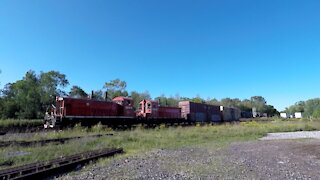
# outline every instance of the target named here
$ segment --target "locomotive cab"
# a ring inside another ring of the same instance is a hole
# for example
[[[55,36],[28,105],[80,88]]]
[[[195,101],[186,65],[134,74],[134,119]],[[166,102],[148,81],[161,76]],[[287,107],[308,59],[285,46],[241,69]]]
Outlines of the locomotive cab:
[[[137,112],[137,116],[139,117],[148,118],[153,118],[158,117],[158,111],[159,105],[157,101],[144,100],[139,103],[139,107]]]
[[[117,97],[112,100],[113,102],[118,104],[122,106],[123,108],[123,116],[130,116],[130,117],[135,115],[133,107],[133,100],[132,98],[124,97]]]
[[[52,105],[50,106],[52,107],[47,108],[47,110],[45,114],[44,121],[44,128],[52,128],[58,123],[60,123],[61,119],[62,115],[63,117],[64,107],[64,103],[63,98],[59,97],[56,97],[56,106]]]

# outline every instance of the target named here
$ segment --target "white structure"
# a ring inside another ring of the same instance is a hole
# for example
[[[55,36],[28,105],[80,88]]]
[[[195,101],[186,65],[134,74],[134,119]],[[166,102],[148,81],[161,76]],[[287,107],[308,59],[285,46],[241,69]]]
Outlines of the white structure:
[[[286,113],[282,112],[281,114],[280,112],[280,117],[283,118],[290,118],[290,115]]]
[[[295,112],[295,115],[294,113],[295,118],[301,119],[302,117],[302,112]]]
[[[256,107],[253,107],[252,109],[252,113],[254,118],[258,116]]]

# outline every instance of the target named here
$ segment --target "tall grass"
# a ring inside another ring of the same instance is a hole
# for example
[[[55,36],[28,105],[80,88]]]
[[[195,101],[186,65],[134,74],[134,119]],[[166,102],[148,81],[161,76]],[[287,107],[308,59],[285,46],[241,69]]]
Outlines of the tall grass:
[[[0,128],[4,128],[19,127],[32,127],[39,126],[43,125],[43,120],[39,119],[0,119]]]
[[[16,146],[4,148],[0,150],[0,163],[12,161],[14,166],[15,166],[38,161],[51,159],[63,155],[68,155],[86,151],[108,147],[122,147],[127,154],[119,156],[131,156],[141,152],[151,151],[153,150],[165,148],[172,148],[192,146],[203,146],[224,147],[232,142],[239,141],[243,141],[256,140],[270,132],[282,132],[308,130],[320,130],[320,121],[306,122],[302,121],[288,122],[280,122],[258,123],[253,121],[251,122],[244,122],[236,124],[227,124],[216,126],[209,125],[203,126],[168,128],[164,128],[163,125],[155,129],[145,129],[141,127],[133,130],[121,131],[114,131],[114,136],[109,136],[98,138],[87,138],[81,139],[64,144],[54,145],[27,147],[20,147]],[[86,134],[110,132],[110,130],[105,131],[102,127],[96,127],[89,129],[78,126],[77,127],[60,132],[51,132],[46,134],[45,137],[50,137],[57,136],[61,137],[73,135],[84,135]],[[5,156],[7,152],[18,151],[29,152],[29,155],[14,157]],[[4,168],[7,166],[0,166],[0,168]]]

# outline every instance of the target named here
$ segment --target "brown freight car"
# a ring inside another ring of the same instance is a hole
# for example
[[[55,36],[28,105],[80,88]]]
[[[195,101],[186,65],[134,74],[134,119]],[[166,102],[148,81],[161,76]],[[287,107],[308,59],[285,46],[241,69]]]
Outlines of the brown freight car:
[[[181,109],[181,116],[186,119],[192,122],[218,122],[222,121],[222,115],[219,106],[204,104],[191,102],[189,101],[181,101],[183,102],[179,102],[179,106]]]
[[[160,106],[158,111],[159,117],[160,118],[178,119],[181,118],[181,108],[175,107],[162,107]]]

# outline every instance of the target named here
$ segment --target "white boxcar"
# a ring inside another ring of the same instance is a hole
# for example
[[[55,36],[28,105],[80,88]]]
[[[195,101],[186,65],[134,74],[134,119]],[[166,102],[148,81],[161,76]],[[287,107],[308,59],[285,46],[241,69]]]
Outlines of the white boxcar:
[[[301,119],[302,117],[302,112],[295,112],[295,116],[294,114],[295,118],[297,118]]]
[[[286,113],[280,113],[280,117],[283,118],[290,118],[290,115]]]

